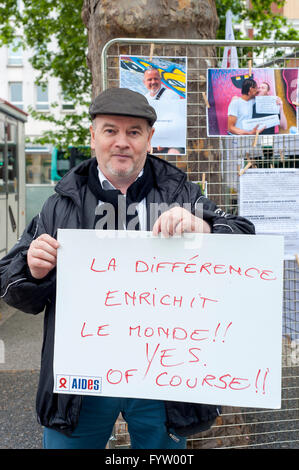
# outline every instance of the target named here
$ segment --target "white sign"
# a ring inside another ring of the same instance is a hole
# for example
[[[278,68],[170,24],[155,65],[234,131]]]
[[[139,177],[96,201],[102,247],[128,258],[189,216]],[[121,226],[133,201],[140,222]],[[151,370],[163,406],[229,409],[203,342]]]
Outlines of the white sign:
[[[256,112],[259,114],[279,114],[280,108],[278,104],[277,106],[277,97],[275,96],[257,96],[255,97],[256,105]]]
[[[154,126],[155,127],[155,131],[151,141],[152,147],[181,147],[185,148],[186,144],[186,100],[169,100],[165,105],[165,102],[151,100],[149,104],[155,108],[158,118]]]
[[[253,130],[256,126],[258,126],[258,130],[262,130],[264,128],[268,128],[273,127],[280,124],[280,122],[279,118],[277,114],[273,115],[270,115],[265,117],[249,119],[246,119],[242,121],[242,128],[245,130],[249,131]]]
[[[284,258],[290,260],[295,259],[295,255],[299,253],[299,169],[251,169],[244,173],[240,178],[240,214],[252,221],[258,234],[276,234],[284,236],[285,246],[285,251]]]
[[[181,237],[164,238],[154,237],[148,232],[77,230],[58,230],[57,296],[54,360],[54,393],[86,394],[119,397],[130,397],[268,408],[279,408],[281,404],[281,366],[283,241],[282,237],[268,236],[192,234]]]

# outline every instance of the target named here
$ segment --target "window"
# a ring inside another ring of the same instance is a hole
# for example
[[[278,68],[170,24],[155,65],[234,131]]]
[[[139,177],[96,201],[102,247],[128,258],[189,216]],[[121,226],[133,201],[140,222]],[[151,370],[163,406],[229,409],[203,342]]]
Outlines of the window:
[[[36,88],[36,109],[39,110],[47,110],[49,109],[48,90],[48,86],[46,85],[37,85]]]
[[[7,190],[9,193],[13,193],[17,192],[17,153],[16,144],[10,144],[9,143],[7,152],[8,160],[8,168]]]
[[[23,49],[20,43],[20,38],[14,38],[14,39],[10,46],[9,45],[8,54],[8,65],[11,66],[22,66],[23,64]]]
[[[51,153],[45,148],[26,148],[26,184],[51,184]]]
[[[70,110],[74,110],[75,108],[73,103],[66,95],[62,94],[62,110],[66,111]]]
[[[9,85],[9,100],[12,104],[21,109],[23,109],[23,83],[21,82],[10,82]]]

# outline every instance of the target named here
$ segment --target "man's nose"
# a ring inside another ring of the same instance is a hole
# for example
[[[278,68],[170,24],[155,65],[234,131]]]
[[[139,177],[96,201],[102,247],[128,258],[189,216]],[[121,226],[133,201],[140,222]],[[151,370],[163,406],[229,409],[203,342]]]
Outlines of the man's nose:
[[[128,137],[127,137],[126,133],[118,133],[115,141],[115,145],[120,148],[124,148],[128,146],[129,145],[128,141]]]

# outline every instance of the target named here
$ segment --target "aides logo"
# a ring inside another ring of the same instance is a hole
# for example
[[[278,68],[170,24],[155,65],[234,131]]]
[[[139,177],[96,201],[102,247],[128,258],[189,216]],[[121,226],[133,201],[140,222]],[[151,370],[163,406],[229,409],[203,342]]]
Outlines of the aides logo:
[[[67,393],[73,393],[80,392],[80,394],[89,394],[96,395],[102,393],[102,377],[77,376],[61,375],[56,375],[56,392]]]

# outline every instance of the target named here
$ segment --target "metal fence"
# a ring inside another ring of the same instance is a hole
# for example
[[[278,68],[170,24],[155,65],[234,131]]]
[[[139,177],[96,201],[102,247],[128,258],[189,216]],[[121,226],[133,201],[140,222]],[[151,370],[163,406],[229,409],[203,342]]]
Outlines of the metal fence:
[[[299,168],[299,136],[284,134],[234,137],[230,136],[207,137],[207,77],[207,68],[221,68],[224,47],[233,45],[237,48],[239,67],[247,69],[254,68],[299,68],[299,43],[290,41],[232,41],[119,38],[112,40],[105,45],[102,52],[102,88],[118,87],[120,83],[119,60],[120,55],[148,57],[187,57],[188,68],[187,97],[187,145],[185,155],[160,155],[186,172],[190,181],[206,182],[208,190],[208,197],[220,205],[226,212],[239,213],[239,173],[247,167],[254,168]],[[232,407],[224,407],[222,415],[217,419],[215,424],[209,431],[188,438],[188,448],[299,448],[299,291],[299,261],[295,259],[284,261],[283,337],[282,364],[282,407],[278,410],[270,410]],[[126,424],[120,416],[110,441],[110,447],[126,447],[130,445]]]

